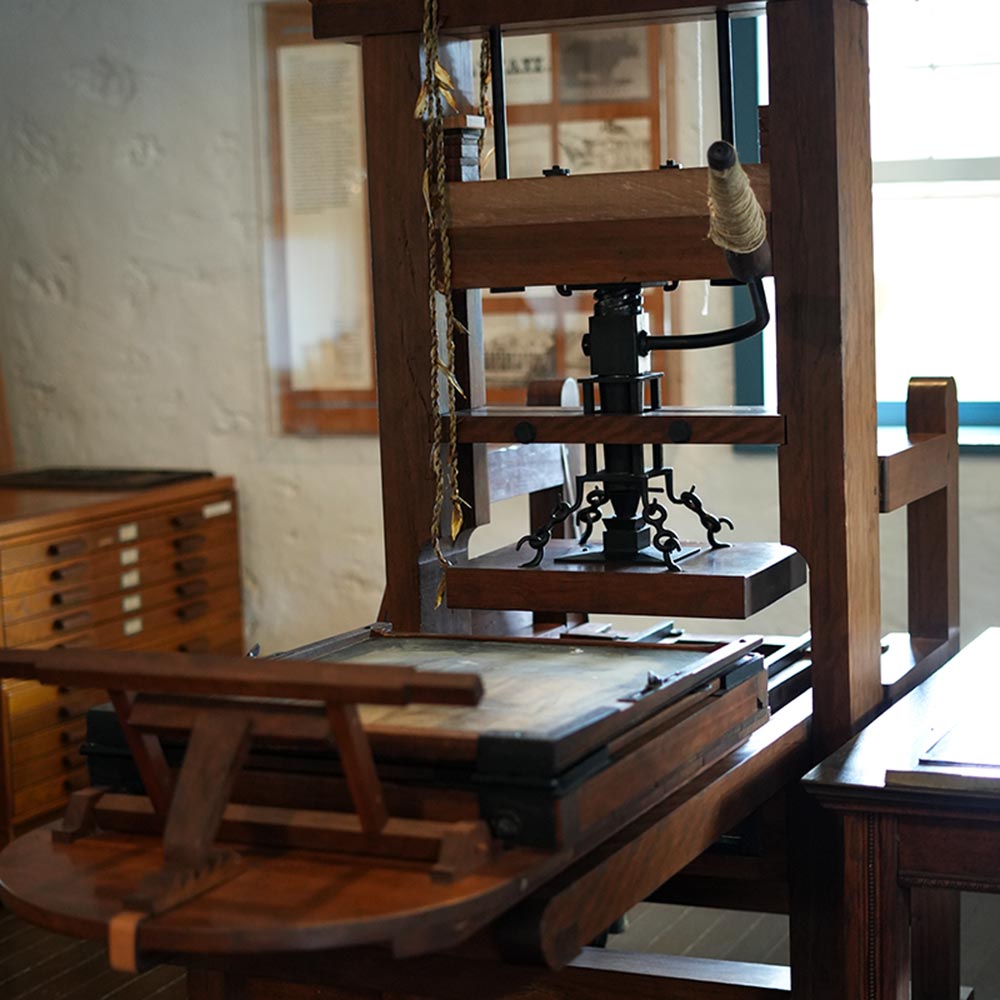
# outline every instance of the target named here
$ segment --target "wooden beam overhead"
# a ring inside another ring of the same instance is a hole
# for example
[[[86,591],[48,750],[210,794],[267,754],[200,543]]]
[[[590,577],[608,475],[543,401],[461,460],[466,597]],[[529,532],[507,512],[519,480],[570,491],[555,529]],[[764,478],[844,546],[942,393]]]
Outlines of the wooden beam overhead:
[[[734,15],[762,14],[767,4],[761,0],[739,0],[735,2],[710,4],[702,0],[440,0],[441,31],[449,35],[478,36],[485,25],[501,24],[507,32],[542,31],[570,24],[574,26],[631,20],[649,22],[712,17],[717,9],[726,8]],[[345,38],[369,35],[420,32],[423,19],[423,0],[312,0],[315,38]]]
[[[531,286],[562,283],[585,284],[726,278],[731,276],[722,251],[708,239],[707,168],[679,169],[449,184],[454,287],[458,288]],[[770,210],[769,171],[767,165],[746,165],[748,176],[765,212]]]

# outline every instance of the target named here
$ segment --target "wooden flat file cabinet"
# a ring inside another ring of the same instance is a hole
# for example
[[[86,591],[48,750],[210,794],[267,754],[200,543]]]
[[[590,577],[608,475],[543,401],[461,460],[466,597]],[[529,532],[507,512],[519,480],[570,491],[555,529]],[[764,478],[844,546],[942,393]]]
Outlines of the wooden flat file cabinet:
[[[33,649],[71,647],[241,653],[243,645],[236,494],[231,479],[208,477],[169,486],[130,492],[24,489],[0,489],[0,627],[4,646]],[[102,691],[66,690],[29,681],[3,681],[0,691],[0,845],[31,825],[65,806],[69,793],[88,784],[85,761],[80,752],[87,709],[107,698]]]

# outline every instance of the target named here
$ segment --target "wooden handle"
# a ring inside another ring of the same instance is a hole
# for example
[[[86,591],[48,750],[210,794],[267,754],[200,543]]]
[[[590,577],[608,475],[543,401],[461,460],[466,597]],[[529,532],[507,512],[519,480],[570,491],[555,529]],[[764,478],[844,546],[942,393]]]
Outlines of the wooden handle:
[[[65,779],[63,785],[64,790],[67,794],[84,787],[88,784],[88,777],[86,773]]]
[[[709,238],[726,251],[727,262],[733,275],[739,280],[749,282],[771,272],[771,257],[766,238],[766,216],[732,145],[724,141],[716,141],[710,146],[708,152],[709,180],[709,209],[711,220]]]
[[[203,546],[206,540],[204,535],[198,534],[181,537],[175,540],[173,544],[175,549],[179,552],[185,553],[197,550]]]
[[[84,635],[60,643],[53,647],[53,649],[64,650],[93,647],[94,641],[92,635]]]
[[[205,567],[208,561],[203,557],[200,556],[176,561],[174,565],[176,572],[183,574],[189,574],[201,572]]]
[[[52,625],[53,631],[71,631],[85,626],[91,623],[93,614],[89,611],[83,611],[75,614],[60,618],[53,621]]]
[[[74,580],[83,577],[86,573],[87,567],[87,563],[74,563],[67,566],[54,569],[49,574],[51,581],[56,582]]]
[[[208,588],[207,580],[202,579],[195,579],[176,586],[175,590],[178,595],[183,598],[189,598],[198,596],[206,592]]]
[[[82,585],[71,589],[54,593],[51,600],[54,606],[66,606],[80,603],[90,598],[91,594],[91,588],[87,585]]]
[[[86,730],[85,726],[63,730],[60,734],[60,742],[65,746],[73,745],[82,743],[86,736]]]
[[[184,653],[190,653],[205,652],[211,650],[211,642],[206,636],[200,636],[182,643],[177,646],[178,651]]]
[[[73,539],[51,543],[48,547],[47,552],[50,557],[66,557],[80,554],[86,551],[86,541],[82,538]]]
[[[210,606],[208,601],[197,601],[182,607],[177,610],[177,616],[186,622],[202,616],[208,611]]]

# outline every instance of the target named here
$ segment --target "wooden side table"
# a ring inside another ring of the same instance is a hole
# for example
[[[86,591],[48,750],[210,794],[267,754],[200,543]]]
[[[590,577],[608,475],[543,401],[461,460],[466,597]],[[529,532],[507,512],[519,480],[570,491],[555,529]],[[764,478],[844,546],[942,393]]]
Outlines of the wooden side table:
[[[969,714],[1000,693],[1000,627],[990,629],[842,748],[806,775],[803,785],[813,801],[805,805],[806,829],[802,831],[803,873],[795,886],[804,919],[791,933],[809,934],[815,943],[807,995],[817,1000],[902,1000],[909,997],[912,976],[912,1000],[948,1000],[959,996],[959,891],[1000,893],[1000,778],[990,787],[981,778],[964,784],[951,777],[941,788],[918,761],[939,738],[970,725]],[[887,785],[886,770],[899,772]]]

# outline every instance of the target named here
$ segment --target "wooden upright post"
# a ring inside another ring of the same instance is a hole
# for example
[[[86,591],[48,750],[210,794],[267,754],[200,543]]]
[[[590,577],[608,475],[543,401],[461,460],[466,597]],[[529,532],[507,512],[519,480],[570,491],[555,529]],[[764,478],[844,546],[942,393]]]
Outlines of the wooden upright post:
[[[782,541],[798,549],[809,563],[812,630],[815,752],[821,757],[837,749],[881,702],[878,500],[875,385],[867,9],[856,0],[769,3],[772,230],[778,330],[778,403],[787,418],[788,443],[779,449]]]
[[[430,527],[435,487],[429,464],[429,447],[437,414],[431,386],[429,366],[428,238],[423,189],[424,163],[423,125],[413,114],[421,86],[421,35],[408,33],[364,37],[362,49],[369,186],[376,362],[386,564],[386,591],[382,613],[399,631],[468,632],[470,614],[434,607],[440,571],[430,547]],[[467,43],[444,43],[440,54],[459,86],[459,103],[468,103],[460,88],[471,83],[471,60]],[[477,300],[455,311],[478,331]]]

